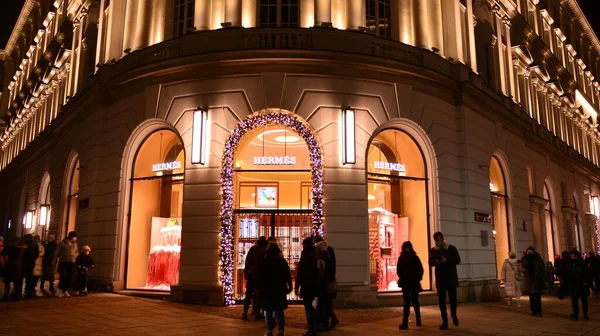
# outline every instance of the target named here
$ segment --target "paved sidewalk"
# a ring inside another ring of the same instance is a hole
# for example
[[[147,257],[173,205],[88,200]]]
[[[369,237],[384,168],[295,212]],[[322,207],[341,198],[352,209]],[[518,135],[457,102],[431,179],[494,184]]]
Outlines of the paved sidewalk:
[[[265,328],[264,322],[254,321],[242,321],[238,316],[241,307],[210,307],[176,303],[110,294],[96,294],[85,297],[32,299],[19,302],[0,303],[0,335],[157,335],[263,335]],[[395,307],[370,309],[336,309],[342,323],[333,331],[319,334],[332,336],[355,335],[402,335],[406,334],[431,335],[600,335],[600,300],[590,299],[590,321],[571,321],[567,318],[570,311],[570,300],[561,301],[547,296],[544,300],[544,317],[534,317],[529,314],[527,299],[522,300],[523,308],[509,307],[505,301],[476,304],[472,303],[459,306],[460,327],[443,332],[438,330],[440,319],[437,307],[429,306],[422,308],[424,327],[416,328],[412,319],[409,331],[398,330],[402,308]],[[301,335],[304,315],[301,307],[291,307],[286,313],[291,326],[286,329],[286,335]]]

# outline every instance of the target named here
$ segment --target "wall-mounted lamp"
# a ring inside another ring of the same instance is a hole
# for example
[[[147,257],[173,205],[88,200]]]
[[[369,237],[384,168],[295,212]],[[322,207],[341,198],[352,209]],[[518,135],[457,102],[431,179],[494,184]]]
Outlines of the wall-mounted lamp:
[[[351,165],[356,163],[355,133],[355,110],[348,108],[342,111],[342,137],[343,141],[342,156],[342,163],[345,165]]]
[[[593,204],[592,205],[592,209],[593,211],[595,216],[600,217],[600,208],[599,197],[597,196],[592,196],[592,200]]]
[[[199,164],[204,165],[206,162],[205,158],[207,150],[207,141],[206,137],[207,121],[208,114],[205,110],[198,108],[193,113],[193,119],[192,142],[192,158],[191,160],[192,164]]]
[[[42,226],[47,226],[49,223],[50,213],[50,209],[49,205],[42,205],[40,206],[39,225]]]
[[[32,228],[33,220],[33,211],[27,211],[23,219],[23,224],[26,229],[30,229]]]
[[[526,232],[527,232],[528,227],[528,223],[527,221],[523,221],[522,223],[523,227],[523,231]]]

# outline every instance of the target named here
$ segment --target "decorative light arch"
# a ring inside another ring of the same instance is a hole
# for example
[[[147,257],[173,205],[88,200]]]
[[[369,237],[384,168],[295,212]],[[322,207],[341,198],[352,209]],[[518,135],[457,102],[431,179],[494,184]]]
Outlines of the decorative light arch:
[[[225,293],[225,305],[235,304],[234,293],[234,248],[233,209],[234,199],[233,192],[234,188],[233,183],[235,156],[236,149],[245,134],[258,127],[274,124],[288,127],[302,137],[308,146],[311,163],[313,211],[312,217],[313,233],[323,234],[323,178],[322,151],[311,127],[294,114],[281,112],[266,112],[253,114],[237,125],[225,144],[223,152],[221,178],[222,188],[221,223],[221,243],[220,256],[221,280]]]

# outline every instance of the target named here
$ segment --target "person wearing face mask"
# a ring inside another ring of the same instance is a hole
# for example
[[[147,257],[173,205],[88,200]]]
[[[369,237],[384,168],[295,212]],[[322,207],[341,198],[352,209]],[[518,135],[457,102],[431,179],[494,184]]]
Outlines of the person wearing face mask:
[[[506,259],[502,267],[502,281],[504,282],[505,286],[506,293],[509,298],[508,303],[509,306],[512,305],[513,298],[515,298],[517,303],[517,307],[520,308],[521,306],[520,302],[521,292],[521,281],[523,277],[523,273],[520,265],[515,253],[513,252],[509,252],[509,258]]]
[[[410,313],[410,309],[411,303],[414,308],[417,326],[422,326],[421,321],[420,306],[418,297],[418,293],[422,291],[421,282],[424,271],[421,261],[414,250],[410,241],[405,241],[402,246],[402,251],[397,263],[397,274],[399,279],[398,282],[402,290],[404,303],[403,320],[402,324],[398,328],[404,330],[408,329],[408,320]]]
[[[77,235],[75,231],[71,231],[65,239],[58,245],[54,255],[54,262],[58,259],[58,268],[60,276],[59,283],[59,289],[56,294],[57,297],[69,297],[70,295],[68,292],[71,286],[75,268],[75,262],[78,255],[79,254],[77,242]]]
[[[430,250],[429,263],[430,267],[435,267],[435,276],[442,322],[439,329],[444,330],[448,329],[448,320],[446,304],[446,293],[448,294],[451,310],[451,315],[454,326],[459,326],[459,320],[457,316],[457,291],[458,283],[457,266],[461,261],[458,250],[447,242],[441,232],[436,232],[433,236],[436,245]]]
[[[94,267],[94,263],[91,254],[91,248],[87,245],[82,248],[82,252],[80,253],[76,260],[77,273],[76,290],[77,290],[76,295],[87,295],[87,291],[88,273],[90,269]]]
[[[545,271],[545,266],[543,260],[536,252],[533,246],[530,246],[526,251],[526,255],[522,258],[522,262],[525,273],[525,279],[523,285],[523,291],[529,294],[530,300],[530,308],[533,316],[541,316],[542,312],[541,293],[546,288]]]
[[[54,280],[55,268],[53,265],[53,258],[55,254],[57,248],[57,244],[55,240],[55,234],[50,234],[46,243],[44,246],[45,253],[43,259],[43,265],[42,277],[40,283],[40,289],[43,293],[44,289],[44,285],[45,281],[49,281],[49,290],[54,292]]]

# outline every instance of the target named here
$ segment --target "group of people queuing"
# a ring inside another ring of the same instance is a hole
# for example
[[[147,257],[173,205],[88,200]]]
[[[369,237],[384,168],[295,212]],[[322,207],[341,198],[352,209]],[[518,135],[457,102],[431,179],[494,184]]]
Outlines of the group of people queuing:
[[[49,234],[46,242],[42,244],[40,235],[25,234],[22,238],[11,237],[7,245],[0,243],[0,275],[3,279],[4,285],[4,294],[1,301],[19,301],[23,296],[27,298],[38,297],[54,294],[59,297],[70,297],[69,290],[75,285],[75,295],[87,295],[88,271],[94,267],[90,246],[85,246],[79,251],[76,232],[71,231],[65,239],[60,242],[56,242],[55,235]],[[53,287],[58,264],[59,281],[58,290]],[[48,290],[44,287],[48,281]]]
[[[337,292],[335,251],[321,236],[308,237],[303,240],[301,256],[296,268],[296,278],[295,285],[292,284],[292,274],[289,266],[283,255],[281,247],[274,237],[267,238],[263,236],[259,238],[249,250],[246,257],[244,271],[246,286],[242,318],[248,321],[248,312],[252,303],[252,314],[257,319],[266,319],[267,327],[266,336],[272,336],[276,325],[278,326],[278,336],[284,335],[285,317],[283,311],[287,309],[288,295],[294,291],[296,296],[301,298],[305,309],[308,331],[303,335],[308,336],[315,335],[319,332],[334,328],[339,322],[333,310],[333,302]]]
[[[519,299],[523,293],[529,294],[532,316],[542,316],[542,304],[541,297],[543,292],[547,291],[551,294],[556,294],[560,300],[570,296],[572,301],[572,312],[569,317],[575,320],[579,320],[579,302],[581,302],[583,318],[588,321],[588,299],[592,291],[597,297],[600,290],[600,257],[591,252],[583,255],[575,248],[570,251],[563,251],[561,256],[555,255],[554,265],[550,260],[545,264],[540,254],[536,252],[535,248],[530,245],[522,258],[518,259],[514,252],[510,252],[502,267],[502,280],[505,285],[506,293],[509,298],[508,304],[511,305],[514,298],[517,303],[517,307],[521,307]],[[556,280],[560,286],[555,287]]]

